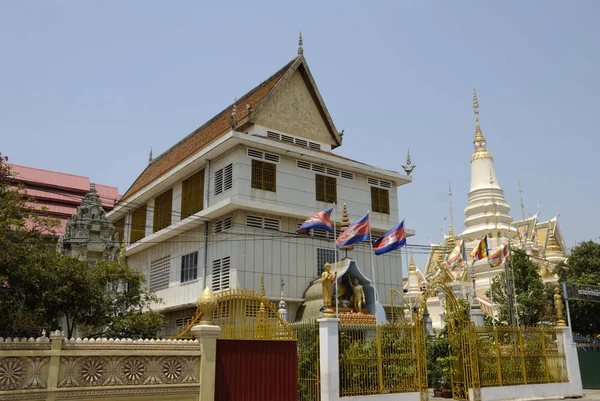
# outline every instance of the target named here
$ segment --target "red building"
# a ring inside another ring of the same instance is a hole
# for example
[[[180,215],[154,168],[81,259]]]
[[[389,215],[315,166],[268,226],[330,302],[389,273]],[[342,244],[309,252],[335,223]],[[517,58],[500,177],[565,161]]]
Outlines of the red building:
[[[42,215],[58,219],[60,224],[56,234],[61,237],[64,233],[65,226],[70,217],[76,213],[77,208],[81,203],[82,197],[90,191],[91,180],[87,177],[28,167],[13,164],[9,164],[12,173],[14,185],[24,185],[26,194],[36,200],[32,207],[39,210]],[[95,184],[96,189],[106,213],[111,210],[120,197],[117,187]]]

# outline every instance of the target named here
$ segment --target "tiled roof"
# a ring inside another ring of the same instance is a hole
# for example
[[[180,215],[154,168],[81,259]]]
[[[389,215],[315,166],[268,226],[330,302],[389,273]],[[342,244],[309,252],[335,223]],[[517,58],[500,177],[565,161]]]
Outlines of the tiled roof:
[[[122,197],[121,201],[127,198],[193,155],[200,150],[229,131],[233,104],[223,110],[214,117],[151,162]],[[237,120],[240,121],[248,115],[247,105],[251,104],[255,109],[259,104],[275,86],[298,58],[294,58],[276,73],[247,93],[237,101]]]

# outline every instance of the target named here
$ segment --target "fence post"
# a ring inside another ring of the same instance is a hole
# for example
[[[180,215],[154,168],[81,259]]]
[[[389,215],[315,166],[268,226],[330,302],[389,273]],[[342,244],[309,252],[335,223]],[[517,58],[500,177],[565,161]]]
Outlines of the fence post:
[[[215,397],[216,362],[216,352],[217,340],[221,331],[221,327],[208,324],[199,324],[192,327],[191,332],[201,345],[202,349],[202,354],[200,360],[200,369],[199,376],[200,386],[199,401],[214,401]]]
[[[569,382],[571,386],[572,395],[583,395],[583,390],[576,345],[573,340],[569,327],[558,327],[562,335],[559,335],[559,347],[562,345],[565,355],[566,368]]]
[[[47,387],[48,391],[47,400],[51,401],[55,400],[56,395],[56,391],[58,387],[58,379],[60,364],[60,359],[63,341],[65,337],[64,337],[63,333],[58,330],[50,333],[51,346],[52,356],[50,357],[48,374]]]
[[[320,354],[319,361],[320,365],[321,397],[321,401],[339,401],[339,395],[339,318],[323,318],[318,320],[319,326],[319,349]]]

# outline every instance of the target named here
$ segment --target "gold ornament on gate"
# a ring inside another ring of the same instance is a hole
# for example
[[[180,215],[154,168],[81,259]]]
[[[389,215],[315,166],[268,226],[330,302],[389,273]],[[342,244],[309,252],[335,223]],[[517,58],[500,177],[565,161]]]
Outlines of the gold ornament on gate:
[[[558,287],[555,287],[554,292],[554,302],[556,311],[557,321],[557,326],[562,327],[566,326],[566,323],[562,317],[563,315],[563,309],[562,298],[560,294],[560,291]]]
[[[217,299],[210,288],[206,287],[200,295],[197,300],[196,304],[199,312],[202,313],[202,318],[199,324],[204,325],[211,325],[211,316],[212,312],[216,310],[218,305]]]
[[[337,273],[331,273],[331,267],[330,263],[325,263],[323,272],[321,277],[322,283],[322,292],[324,307],[323,317],[330,317],[334,316],[334,312],[332,308],[332,301],[333,291],[332,293],[333,284],[337,278]]]

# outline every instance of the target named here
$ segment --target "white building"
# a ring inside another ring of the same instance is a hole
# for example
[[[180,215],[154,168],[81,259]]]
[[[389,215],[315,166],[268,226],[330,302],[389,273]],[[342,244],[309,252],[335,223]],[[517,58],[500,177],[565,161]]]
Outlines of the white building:
[[[206,285],[216,292],[231,288],[259,288],[260,278],[264,276],[266,295],[279,300],[282,280],[289,319],[293,321],[309,284],[318,277],[324,263],[335,259],[333,237],[324,231],[304,235],[295,234],[298,225],[315,212],[337,204],[335,220],[340,224],[342,204],[346,204],[352,222],[370,210],[373,235],[381,234],[399,222],[396,188],[412,181],[410,176],[372,166],[334,154],[332,150],[341,146],[343,133],[337,131],[314,81],[300,47],[297,56],[273,75],[162,154],[150,162],[109,215],[126,244],[126,257],[130,266],[144,273],[150,286],[166,303],[157,306],[170,320],[165,334],[174,334],[194,313],[196,299]],[[383,307],[389,307],[390,287],[400,288],[402,281],[402,264],[398,252],[376,258],[376,284]],[[362,271],[371,279],[370,248],[368,242],[349,252],[349,257],[356,260]]]

